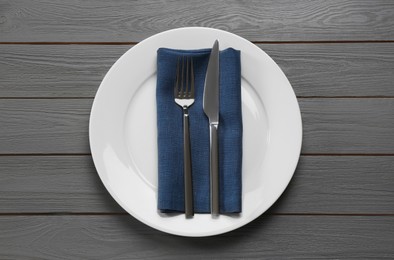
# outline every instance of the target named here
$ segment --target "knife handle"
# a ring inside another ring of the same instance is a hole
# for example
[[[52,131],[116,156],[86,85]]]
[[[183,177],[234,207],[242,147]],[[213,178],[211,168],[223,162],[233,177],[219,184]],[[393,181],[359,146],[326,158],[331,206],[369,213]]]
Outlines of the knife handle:
[[[210,124],[210,188],[211,210],[211,215],[216,218],[219,214],[219,168],[218,139],[218,124]]]
[[[183,115],[184,137],[184,174],[185,204],[185,218],[189,218],[193,217],[194,213],[193,200],[192,175],[191,158],[190,139],[189,128],[189,116],[187,107],[183,107]]]

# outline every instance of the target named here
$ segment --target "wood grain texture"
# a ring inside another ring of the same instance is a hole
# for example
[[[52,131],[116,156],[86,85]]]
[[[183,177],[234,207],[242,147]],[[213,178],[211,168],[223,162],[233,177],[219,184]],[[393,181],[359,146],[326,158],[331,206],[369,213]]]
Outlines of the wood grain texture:
[[[288,187],[279,200],[269,212],[276,213],[339,214],[394,214],[394,176],[393,172],[394,166],[394,156],[389,156],[385,157],[379,156],[301,156],[295,173]]]
[[[261,44],[257,45],[267,52],[278,64],[287,76],[298,96],[306,97],[321,96],[329,97],[342,96],[389,96],[394,97],[394,44],[388,43],[375,43],[371,44],[361,43],[355,44]],[[5,71],[0,78],[0,97],[94,97],[97,90],[104,76],[115,61],[132,46],[95,45],[0,45],[0,71]]]
[[[92,100],[75,100],[0,100],[0,144],[0,153],[89,153],[88,124]]]
[[[0,213],[12,212],[17,213],[37,213],[86,212],[104,212],[108,213],[113,212],[124,212],[107,192],[100,179],[95,169],[91,156],[4,156],[0,156]]]
[[[220,236],[201,238],[188,238],[168,235],[152,229],[148,227],[129,216],[39,216],[29,217],[23,216],[13,217],[1,216],[0,221],[0,257],[4,259],[113,259],[235,259],[297,259],[301,258],[310,259],[392,259],[394,255],[392,240],[394,236],[394,217],[352,217],[330,216],[321,217],[311,216],[263,216],[246,226],[232,232]]]
[[[266,44],[259,44],[258,46],[268,53],[277,63],[283,71],[289,80],[297,96],[308,97],[324,96],[325,97],[337,97],[350,96],[354,97],[373,96],[394,96],[394,43],[361,43],[357,44],[282,44],[278,45]]]
[[[289,0],[273,1],[247,0],[249,1],[224,0],[216,1],[176,1],[172,0],[154,1],[130,1],[124,0],[107,2],[95,0],[79,1],[73,0],[63,1],[42,0],[38,1],[18,0],[2,0],[0,4],[0,41],[7,42],[116,42],[132,41],[136,42],[162,31],[179,27],[194,26],[212,27],[229,31],[254,41],[314,41],[327,40],[331,41],[340,40],[394,40],[394,2],[385,0],[367,1],[346,0],[310,1],[306,0],[294,1]]]
[[[291,183],[279,200],[269,212],[275,214],[394,214],[394,176],[391,172],[394,168],[394,157],[384,157],[368,156],[364,157],[345,156],[301,156],[300,161]],[[0,156],[0,213],[125,213],[111,197],[102,184],[96,171],[90,156]]]
[[[304,99],[299,101],[303,120],[303,140],[302,153],[388,153],[392,154],[394,151],[394,99]]]
[[[299,99],[302,115],[304,135],[302,153],[308,153],[369,154],[394,153],[394,99],[334,99]],[[48,153],[89,153],[88,136],[88,124],[92,100],[88,99],[34,99],[30,100],[22,99],[2,99],[0,103],[0,154]]]
[[[103,46],[91,45],[87,46],[69,45],[37,45],[0,45],[0,71],[4,71],[0,78],[0,97],[94,97],[95,94],[103,78],[113,64],[130,46]]]

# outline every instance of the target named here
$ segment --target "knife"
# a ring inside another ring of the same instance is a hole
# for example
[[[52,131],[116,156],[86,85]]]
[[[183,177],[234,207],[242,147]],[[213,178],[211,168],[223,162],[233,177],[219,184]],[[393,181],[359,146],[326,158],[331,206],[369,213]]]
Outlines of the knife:
[[[211,214],[214,218],[219,215],[219,181],[218,158],[219,160],[218,151],[218,137],[219,115],[219,43],[217,39],[212,48],[208,64],[204,87],[203,102],[203,109],[209,120],[210,136],[210,196]]]

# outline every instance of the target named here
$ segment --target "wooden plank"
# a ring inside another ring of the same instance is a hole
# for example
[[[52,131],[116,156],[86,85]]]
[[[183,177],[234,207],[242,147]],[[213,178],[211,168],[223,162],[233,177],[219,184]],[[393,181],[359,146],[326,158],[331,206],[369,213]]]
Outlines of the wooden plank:
[[[5,100],[0,100],[0,130],[1,134],[0,139],[0,153],[6,154],[11,153],[89,153],[88,124],[92,100],[79,99],[67,100]]]
[[[392,259],[394,255],[394,248],[392,244],[394,233],[394,217],[387,217],[299,216],[264,216],[244,227],[220,236],[200,238],[188,238],[168,235],[150,228],[128,216],[1,216],[0,221],[0,257],[6,259],[116,259],[259,259]]]
[[[379,156],[301,156],[297,169],[290,184],[282,196],[270,211],[272,213],[279,213],[340,214],[394,214],[394,177],[393,173],[394,165],[394,157],[390,156],[385,157]]]
[[[392,173],[394,166],[394,157],[358,156],[301,156],[298,167],[290,184],[283,195],[269,212],[275,214],[394,214],[394,177]],[[0,213],[59,213],[63,212],[72,213],[120,213],[124,212],[112,198],[101,183],[90,156],[0,156]]]
[[[310,97],[322,96],[327,97],[352,96],[352,97],[373,96],[394,96],[394,44],[390,43],[360,43],[358,44],[290,44],[270,45],[266,44],[258,46],[267,52],[277,63],[285,73],[293,87],[297,96]]]
[[[15,212],[19,213],[24,212],[32,213],[43,212],[59,213],[64,212],[124,212],[112,198],[106,190],[101,181],[95,169],[91,156],[0,156],[0,213]]]
[[[303,140],[302,153],[308,153],[387,153],[394,154],[394,99],[302,99],[299,103],[301,108],[303,123]]]
[[[95,94],[103,78],[112,65],[122,54],[128,50],[131,46],[104,46],[90,45],[86,46],[72,45],[0,45],[0,71],[4,72],[0,78],[0,97],[94,97]]]
[[[390,98],[384,99],[353,99],[334,98],[330,99],[298,99],[302,113],[304,135],[302,152],[306,153],[363,154],[394,154],[394,148],[394,99]],[[0,144],[0,154],[49,153],[89,153],[88,136],[88,124],[92,99],[2,99],[0,103]]]
[[[327,97],[344,96],[394,96],[394,43],[360,43],[358,44],[259,44],[258,46],[264,50],[278,63],[289,79],[297,95],[304,97],[323,96]],[[0,71],[6,72],[0,78],[0,97],[94,97],[102,79],[113,63],[132,46],[94,45],[0,45]]]
[[[263,1],[255,0],[245,1],[227,0],[213,1],[159,1],[150,0],[141,2],[122,0],[113,2],[89,0],[85,1],[77,1],[73,0],[63,1],[42,0],[38,1],[18,0],[3,0],[0,4],[0,42],[122,42],[139,41],[158,32],[179,27],[194,26],[214,27],[232,32],[254,41],[319,41],[326,40],[330,41],[341,40],[394,40],[394,2],[385,0],[368,1],[346,0],[311,1],[305,0],[293,1],[289,0],[275,1]]]

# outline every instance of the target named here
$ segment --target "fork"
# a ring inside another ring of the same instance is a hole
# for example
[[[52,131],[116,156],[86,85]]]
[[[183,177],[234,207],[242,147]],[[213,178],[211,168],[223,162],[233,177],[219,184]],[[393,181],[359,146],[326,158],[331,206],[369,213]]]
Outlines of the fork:
[[[194,76],[193,61],[192,57],[183,57],[178,57],[177,63],[176,74],[176,78],[174,86],[174,98],[176,103],[182,108],[183,112],[183,128],[184,150],[184,177],[185,199],[185,217],[190,218],[194,215],[193,202],[192,176],[191,163],[190,137],[189,126],[189,114],[188,109],[194,102],[195,95],[194,88]]]

